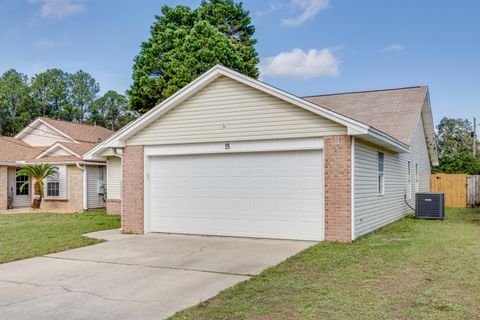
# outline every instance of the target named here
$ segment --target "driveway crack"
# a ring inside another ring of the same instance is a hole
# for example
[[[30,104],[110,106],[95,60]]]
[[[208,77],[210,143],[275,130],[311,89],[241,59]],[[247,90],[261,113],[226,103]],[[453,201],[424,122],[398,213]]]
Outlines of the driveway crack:
[[[107,297],[102,295],[87,291],[81,290],[77,290],[71,289],[65,286],[59,285],[40,284],[36,283],[21,281],[16,281],[0,279],[0,282],[21,285],[26,285],[40,287],[57,288],[63,290],[68,293],[77,293],[84,294],[100,298],[108,301],[121,302],[132,302],[139,303],[154,302],[154,300],[147,300],[143,301],[139,300],[119,299]],[[14,302],[6,304],[0,305],[0,307],[5,307],[21,303],[29,302],[34,300],[48,296],[58,295],[62,293],[55,293],[53,294],[49,294]]]
[[[153,268],[173,270],[188,271],[210,273],[224,275],[236,276],[251,277],[255,276],[254,274],[238,273],[224,271],[220,271],[201,269],[178,267],[164,266],[143,264],[127,263],[96,260],[87,260],[81,259],[69,258],[54,256],[43,256],[42,258],[56,259],[61,260],[77,261],[94,263],[105,264],[121,265],[128,266],[136,266],[149,268]]]

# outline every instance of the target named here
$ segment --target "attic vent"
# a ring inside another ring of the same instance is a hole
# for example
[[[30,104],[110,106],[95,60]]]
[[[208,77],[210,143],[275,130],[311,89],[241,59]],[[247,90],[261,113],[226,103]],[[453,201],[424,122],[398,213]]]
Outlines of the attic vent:
[[[103,142],[102,141],[102,138],[98,138],[97,141],[99,143]]]

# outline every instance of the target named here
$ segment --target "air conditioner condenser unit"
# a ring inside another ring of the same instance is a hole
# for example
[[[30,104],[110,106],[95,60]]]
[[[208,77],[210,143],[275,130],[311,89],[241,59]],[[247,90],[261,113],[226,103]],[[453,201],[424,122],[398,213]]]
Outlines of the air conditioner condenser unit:
[[[445,214],[445,208],[444,193],[438,192],[431,192],[427,193],[416,193],[416,218],[421,219],[429,219],[444,220]]]

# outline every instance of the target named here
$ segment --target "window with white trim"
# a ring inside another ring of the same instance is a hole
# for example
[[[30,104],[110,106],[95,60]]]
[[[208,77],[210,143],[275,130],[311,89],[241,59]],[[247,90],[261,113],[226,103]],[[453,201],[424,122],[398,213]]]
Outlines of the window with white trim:
[[[406,192],[407,199],[411,199],[412,197],[412,187],[411,170],[411,163],[409,160],[407,163],[407,194]]]
[[[384,168],[384,153],[379,152],[378,155],[378,172],[377,176],[378,186],[378,195],[384,195],[385,193],[385,187]]]
[[[415,191],[416,193],[419,192],[419,178],[418,163],[415,163]]]
[[[17,175],[16,178],[16,195],[18,196],[27,195],[27,197],[30,193],[30,184],[28,183],[26,183],[30,180],[28,175]],[[17,167],[16,172],[17,172],[21,169]],[[23,185],[23,189],[22,187]]]
[[[54,174],[48,177],[47,176],[46,187],[46,193],[47,197],[59,197],[60,195],[60,175],[57,167],[57,173]]]

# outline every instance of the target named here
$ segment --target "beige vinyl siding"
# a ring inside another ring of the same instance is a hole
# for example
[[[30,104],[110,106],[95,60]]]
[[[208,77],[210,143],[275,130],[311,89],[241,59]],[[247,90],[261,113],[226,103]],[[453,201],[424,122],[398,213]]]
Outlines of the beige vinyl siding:
[[[107,157],[107,191],[108,199],[121,199],[121,175],[122,177],[121,168],[121,159],[118,157]]]
[[[413,208],[415,204],[415,164],[418,163],[419,173],[419,192],[429,192],[430,170],[430,165],[423,124],[420,118],[411,146],[409,153],[395,154],[376,147],[359,139],[355,139],[354,162],[354,238],[359,237],[402,217],[412,211],[404,202],[404,196],[407,191],[407,162],[411,162],[411,185],[412,196],[409,202]],[[378,195],[377,168],[378,152],[383,152],[385,156],[385,195]]]
[[[50,152],[46,155],[43,157],[50,156],[72,156],[72,153],[71,153],[64,149],[60,147],[57,147],[57,148]]]
[[[127,140],[127,145],[150,145],[204,142],[236,141],[323,136],[347,134],[346,127],[258,90],[226,77],[220,77],[196,94]]]
[[[30,182],[29,189],[29,194],[27,195],[16,195],[16,169],[18,169],[14,167],[10,167],[9,169],[8,167],[8,193],[9,195],[12,190],[13,196],[13,202],[12,204],[13,208],[29,207],[31,205],[32,199],[32,185]]]
[[[103,195],[99,194],[99,189],[100,185],[104,184],[106,181],[105,172],[106,174],[105,166],[86,166],[87,174],[87,209],[91,209],[102,208],[107,205],[103,199]]]
[[[57,142],[71,142],[73,141],[63,136],[58,132],[47,126],[41,123],[38,123],[33,130],[28,133],[20,139],[32,146],[50,146]]]

